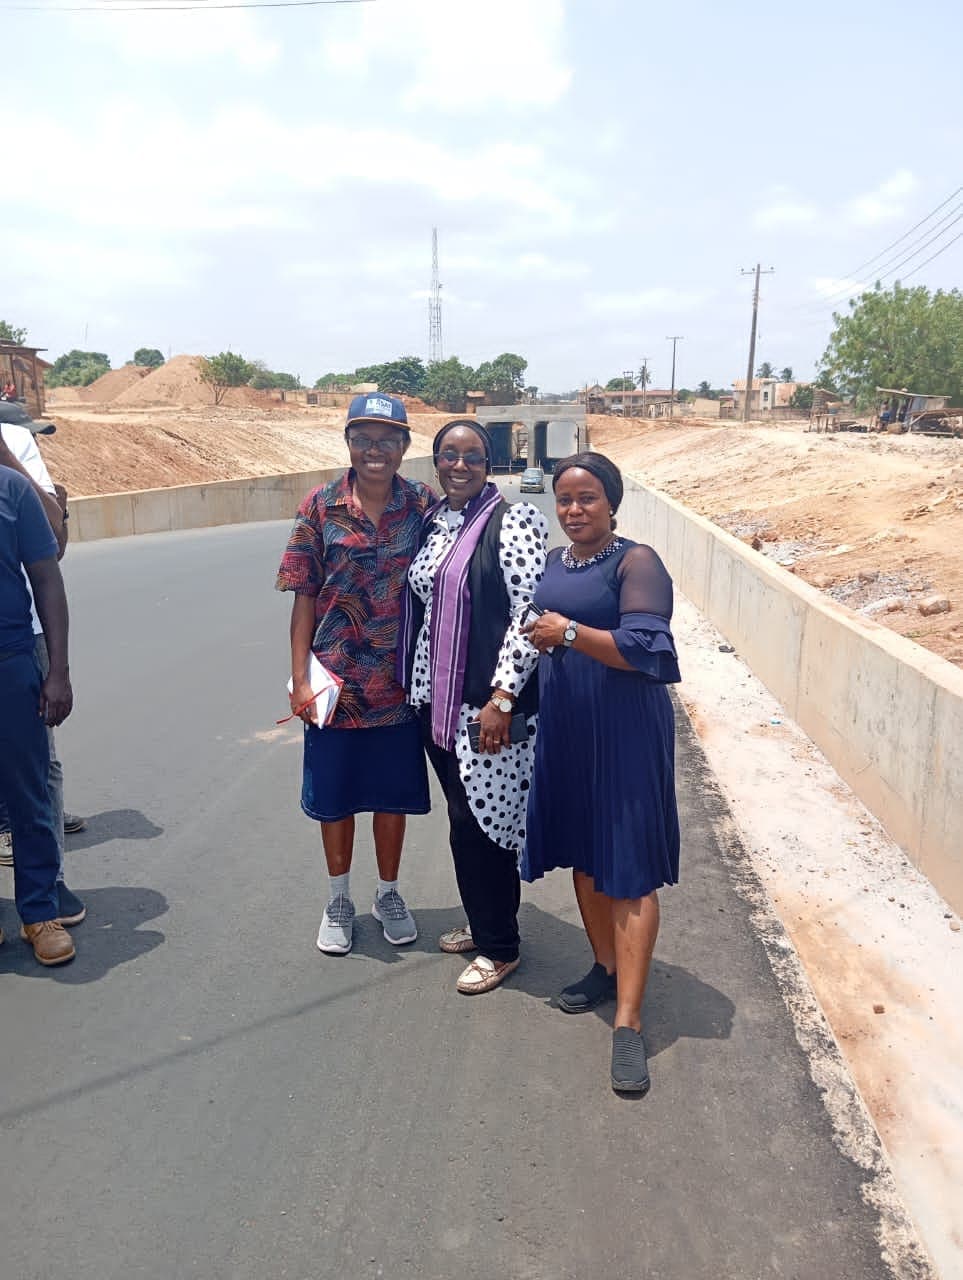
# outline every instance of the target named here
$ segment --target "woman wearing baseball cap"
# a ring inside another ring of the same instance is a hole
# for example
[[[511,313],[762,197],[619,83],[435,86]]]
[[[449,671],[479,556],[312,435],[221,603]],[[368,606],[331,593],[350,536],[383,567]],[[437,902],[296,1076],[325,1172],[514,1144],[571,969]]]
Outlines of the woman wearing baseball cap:
[[[302,501],[278,574],[276,588],[295,592],[291,621],[291,710],[305,722],[301,809],[319,823],[329,878],[329,893],[317,940],[319,951],[342,955],[351,950],[355,912],[349,884],[356,813],[371,812],[379,880],[372,910],[388,942],[398,945],[415,941],[418,930],[397,885],[407,815],[430,811],[427,774],[417,718],[394,674],[400,609],[408,568],[417,548],[423,513],[435,501],[431,488],[396,474],[411,440],[403,401],[385,394],[356,395],[349,406],[345,430],[351,465],[341,477],[313,491]],[[308,674],[311,654],[343,683],[331,720],[321,727]]]

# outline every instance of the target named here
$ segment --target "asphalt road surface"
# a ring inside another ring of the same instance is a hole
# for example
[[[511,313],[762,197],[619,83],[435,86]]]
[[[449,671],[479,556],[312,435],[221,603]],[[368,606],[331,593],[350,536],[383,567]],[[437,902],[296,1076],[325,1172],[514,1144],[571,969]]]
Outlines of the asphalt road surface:
[[[644,1013],[654,1086],[643,1101],[614,1096],[608,1080],[611,1008],[576,1018],[558,1011],[552,997],[591,963],[568,878],[562,872],[523,892],[523,967],[496,993],[465,999],[453,987],[463,960],[436,951],[437,934],[461,921],[442,810],[410,822],[401,885],[421,928],[417,943],[395,951],[367,912],[376,879],[368,821],[360,819],[352,885],[361,923],[349,958],[324,957],[314,948],[324,886],[317,828],[299,812],[300,727],[273,724],[286,710],[288,598],[271,589],[288,525],[270,523],[74,546],[65,565],[72,604],[75,714],[59,732],[68,807],[89,815],[88,831],[68,841],[68,883],[85,897],[90,916],[75,932],[79,957],[64,969],[42,970],[17,938],[10,873],[0,870],[0,918],[9,938],[0,951],[0,1277],[4,1280],[254,1280],[386,1277],[392,1280],[559,1280],[627,1276],[670,1279],[884,1277],[879,1214],[861,1193],[866,1172],[841,1152],[732,868],[717,843],[727,817],[687,724],[680,723],[679,783],[684,835],[682,884],[662,894],[663,926]]]

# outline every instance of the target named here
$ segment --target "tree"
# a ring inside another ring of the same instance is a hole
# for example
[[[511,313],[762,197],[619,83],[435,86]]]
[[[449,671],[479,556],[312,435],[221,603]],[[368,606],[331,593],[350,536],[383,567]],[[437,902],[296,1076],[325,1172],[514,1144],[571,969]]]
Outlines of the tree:
[[[110,360],[105,353],[74,349],[57,358],[45,376],[45,382],[49,387],[68,386],[86,386],[110,370]]]
[[[791,366],[786,366],[780,371],[779,378],[781,382],[793,382],[793,370]]]
[[[446,404],[451,412],[462,413],[465,409],[467,391],[471,389],[475,374],[469,366],[462,364],[458,358],[453,356],[445,360],[432,363],[427,368],[422,394],[423,398],[432,405]]]
[[[818,378],[820,385],[831,384],[863,410],[874,403],[877,387],[910,389],[919,393],[949,396],[954,404],[963,403],[963,294],[957,289],[932,293],[923,286],[910,288],[897,284],[884,290],[878,282],[874,288],[849,302],[849,314],[833,313],[834,326],[822,358]]]
[[[757,370],[755,375],[757,378],[766,379],[772,378],[774,375],[773,365],[767,361],[761,364]]]
[[[491,361],[483,363],[476,372],[477,387],[491,396],[494,403],[512,404],[517,402],[524,384],[524,376],[528,361],[513,353],[503,353]]]
[[[331,372],[319,377],[314,384],[314,389],[341,390],[347,390],[358,381],[356,373],[337,373]]]
[[[139,366],[153,369],[161,367],[165,362],[162,352],[159,349],[143,347],[136,350],[133,357],[133,364]]]
[[[0,320],[0,340],[6,341],[21,345],[25,342],[27,335],[27,329],[22,327],[13,326],[4,320]]]
[[[803,412],[808,412],[812,409],[814,394],[814,386],[811,384],[799,384],[796,388],[790,400],[790,407]]]
[[[284,390],[294,390],[299,389],[301,385],[300,380],[297,376],[287,373],[269,370],[263,360],[257,360],[252,363],[253,372],[249,381],[252,388],[259,390],[279,389]]]
[[[399,395],[421,396],[424,389],[426,370],[423,362],[420,357],[408,355],[386,363],[359,367],[355,372],[354,381],[377,383],[379,390]]]
[[[718,399],[720,394],[718,390],[713,390],[710,383],[704,380],[699,383],[695,393],[699,398],[708,399]]]
[[[636,385],[639,389],[652,384],[652,373],[646,364],[638,373],[635,379]]]
[[[627,391],[635,389],[635,382],[632,378],[617,377],[609,379],[605,386],[605,390],[610,391]]]
[[[200,378],[212,388],[214,405],[220,405],[228,388],[245,385],[250,381],[255,371],[255,367],[241,356],[229,351],[207,358],[202,357],[200,363]]]

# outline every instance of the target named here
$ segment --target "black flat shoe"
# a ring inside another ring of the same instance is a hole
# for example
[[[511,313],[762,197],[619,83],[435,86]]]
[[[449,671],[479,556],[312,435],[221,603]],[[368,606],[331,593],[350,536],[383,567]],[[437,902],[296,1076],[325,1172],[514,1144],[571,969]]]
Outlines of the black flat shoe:
[[[651,1083],[647,1064],[646,1051],[641,1033],[625,1026],[614,1029],[613,1036],[611,1075],[612,1090],[643,1095],[648,1092]]]
[[[579,1013],[588,1011],[616,995],[616,977],[607,973],[603,965],[595,963],[590,971],[580,980],[564,989],[558,996],[559,1008],[568,1013]]]

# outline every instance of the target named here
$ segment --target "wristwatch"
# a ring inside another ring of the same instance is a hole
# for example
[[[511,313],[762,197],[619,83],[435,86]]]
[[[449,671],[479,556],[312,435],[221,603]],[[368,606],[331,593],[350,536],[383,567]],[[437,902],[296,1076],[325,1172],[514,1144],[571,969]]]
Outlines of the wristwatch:
[[[577,622],[570,619],[567,624],[563,633],[563,642],[566,647],[570,647],[576,639],[578,626]]]
[[[511,713],[513,709],[513,701],[507,697],[501,697],[497,692],[492,694],[490,701],[492,706],[504,713]]]

